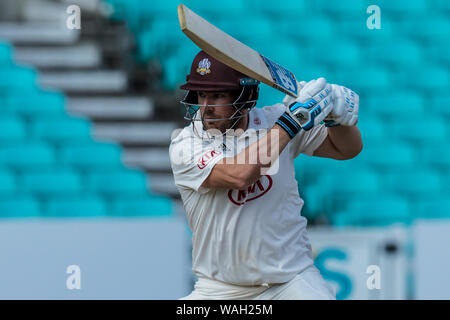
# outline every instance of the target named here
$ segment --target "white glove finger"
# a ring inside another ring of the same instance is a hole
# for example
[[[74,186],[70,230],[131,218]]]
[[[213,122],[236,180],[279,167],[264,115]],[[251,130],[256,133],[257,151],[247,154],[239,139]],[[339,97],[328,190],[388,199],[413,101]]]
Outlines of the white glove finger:
[[[289,95],[286,95],[283,100],[283,104],[287,107],[288,107],[292,104],[295,103],[296,100],[297,99]]]
[[[321,77],[316,80],[311,80],[313,81],[308,82],[302,90],[302,92],[306,93],[308,96],[312,97],[318,94],[321,90],[325,89],[327,83],[325,78]]]
[[[282,101],[285,106],[288,107],[294,103],[296,99],[296,98],[293,97],[289,95],[286,95]],[[300,96],[300,90],[302,90],[305,86],[308,83],[305,81],[298,82],[297,80],[297,85],[299,93]]]
[[[359,95],[355,93],[354,92],[355,97],[354,98],[354,111],[357,115],[359,111]]]
[[[325,119],[331,112],[333,108],[333,103],[331,99],[327,98],[323,100],[317,105],[319,105],[321,109],[321,113],[316,118],[315,124],[319,123]]]
[[[316,80],[314,80],[310,82],[304,87],[296,101],[297,102],[304,104],[309,104],[309,102],[317,103],[327,96],[331,92],[331,88],[328,84],[324,85],[326,86],[318,85]],[[319,91],[318,88],[322,88]],[[315,94],[310,94],[313,92]],[[315,101],[310,101],[313,100]]]
[[[311,88],[314,88],[316,81],[315,79],[306,83],[301,90],[299,95],[298,99],[302,98],[306,98],[314,96],[310,93],[310,91],[314,92],[314,89],[311,90]]]
[[[323,90],[322,90],[311,98],[317,102],[319,102],[328,97],[332,100],[331,87],[328,83]]]
[[[298,89],[299,91],[305,86],[307,82],[305,81],[300,81],[302,82],[297,82]]]

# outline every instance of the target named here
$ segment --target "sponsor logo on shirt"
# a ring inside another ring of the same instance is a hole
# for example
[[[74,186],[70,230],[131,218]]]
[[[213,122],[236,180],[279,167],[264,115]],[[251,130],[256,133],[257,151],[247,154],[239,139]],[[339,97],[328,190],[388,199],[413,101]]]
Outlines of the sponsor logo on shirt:
[[[264,175],[252,185],[250,185],[247,189],[243,190],[236,190],[230,189],[228,193],[228,197],[230,201],[236,205],[242,205],[247,202],[257,199],[265,194],[271,189],[273,182],[272,178],[268,175]]]
[[[203,169],[210,163],[210,161],[222,153],[221,151],[214,150],[210,150],[205,153],[198,159],[197,164],[198,168],[202,170]]]

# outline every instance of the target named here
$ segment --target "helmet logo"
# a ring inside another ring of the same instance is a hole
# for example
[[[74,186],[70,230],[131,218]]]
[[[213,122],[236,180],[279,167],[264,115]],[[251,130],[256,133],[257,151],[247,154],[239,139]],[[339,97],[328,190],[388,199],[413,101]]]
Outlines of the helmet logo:
[[[209,58],[203,58],[199,63],[197,70],[196,69],[197,73],[198,73],[203,76],[204,75],[211,73],[210,66],[211,66],[211,62],[207,59]]]

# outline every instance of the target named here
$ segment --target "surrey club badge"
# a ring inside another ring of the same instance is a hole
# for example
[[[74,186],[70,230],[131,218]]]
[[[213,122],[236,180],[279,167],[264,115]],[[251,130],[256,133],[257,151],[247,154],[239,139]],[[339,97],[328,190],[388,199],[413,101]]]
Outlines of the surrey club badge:
[[[210,66],[211,66],[211,62],[207,59],[209,58],[203,58],[199,63],[197,70],[196,69],[197,73],[198,73],[203,76],[204,75],[211,73]]]

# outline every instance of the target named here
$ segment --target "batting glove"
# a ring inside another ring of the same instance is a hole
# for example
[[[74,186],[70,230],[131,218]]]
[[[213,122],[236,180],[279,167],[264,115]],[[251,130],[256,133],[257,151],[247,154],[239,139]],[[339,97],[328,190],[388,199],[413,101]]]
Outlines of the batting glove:
[[[283,101],[286,107],[286,112],[278,119],[277,123],[285,129],[292,139],[301,129],[309,130],[316,125],[322,122],[324,119],[330,112],[333,106],[331,91],[331,85],[327,83],[324,78],[318,78],[320,79],[310,81],[302,86],[298,98],[293,98],[289,96],[286,96]]]
[[[346,126],[352,126],[356,124],[358,120],[359,102],[359,95],[353,91],[345,87],[334,84],[331,85],[332,90],[333,100],[333,107],[330,113],[324,120],[326,126],[329,127],[341,125]]]

